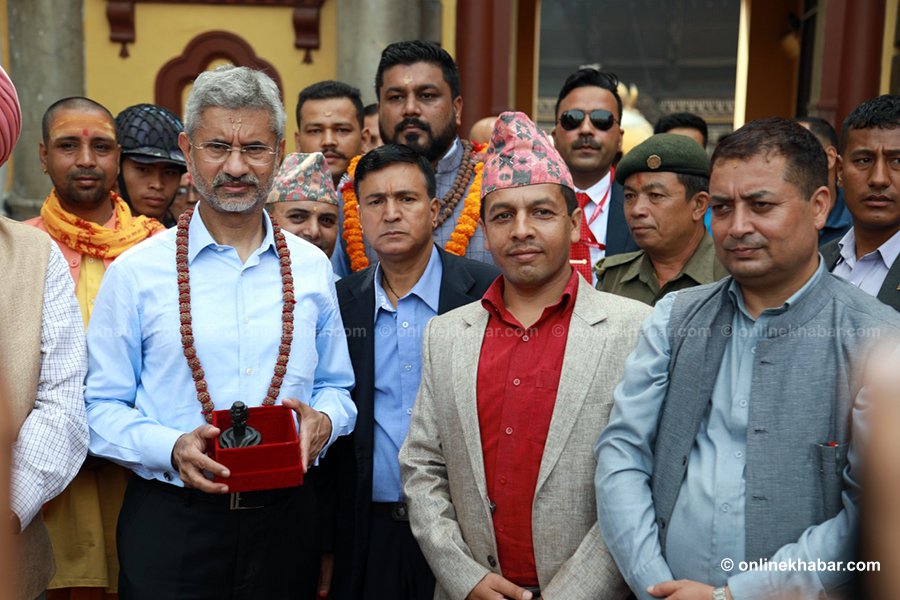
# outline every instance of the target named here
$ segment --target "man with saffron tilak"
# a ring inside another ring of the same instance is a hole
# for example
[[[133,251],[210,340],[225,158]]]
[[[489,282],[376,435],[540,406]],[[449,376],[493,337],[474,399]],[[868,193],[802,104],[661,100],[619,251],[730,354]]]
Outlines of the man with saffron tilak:
[[[285,113],[276,84],[266,74],[243,67],[224,66],[198,75],[186,104],[185,129],[178,141],[202,200],[179,218],[178,225],[128,253],[108,269],[88,333],[88,369],[85,397],[91,434],[90,451],[132,469],[136,475],[130,479],[118,523],[121,596],[128,599],[237,598],[299,598],[297,562],[318,543],[300,519],[311,496],[300,486],[242,492],[230,490],[232,471],[206,454],[221,431],[211,424],[213,412],[241,401],[249,407],[283,405],[291,408],[299,424],[301,462],[304,472],[335,439],[352,431],[357,413],[349,395],[353,377],[329,260],[320,250],[275,226],[263,207],[284,150]]]
[[[379,127],[384,144],[395,143],[411,147],[427,158],[435,171],[439,208],[433,231],[435,242],[449,253],[493,265],[493,258],[484,245],[484,234],[478,223],[480,207],[480,189],[484,147],[459,138],[458,132],[463,104],[457,67],[448,53],[432,42],[407,41],[390,44],[382,53],[376,74],[375,90],[378,97]],[[357,198],[350,184],[342,186],[345,219],[343,235],[353,271],[365,268],[375,257],[374,252],[365,245],[360,227]],[[348,172],[352,177],[356,162],[351,162]]]
[[[71,97],[57,101],[46,110],[42,120],[41,165],[54,185],[42,206],[40,216],[26,222],[49,233],[61,250],[75,284],[75,291],[85,328],[89,322],[101,281],[110,263],[128,249],[165,228],[152,218],[134,215],[128,205],[114,190],[119,170],[120,151],[113,117],[105,107],[88,98]],[[115,525],[126,482],[126,471],[104,460],[89,458],[65,492],[46,505],[44,513],[54,550],[58,571],[49,586],[51,599],[66,599],[79,588],[78,594],[93,594],[98,598],[115,593],[118,568],[115,545]]]

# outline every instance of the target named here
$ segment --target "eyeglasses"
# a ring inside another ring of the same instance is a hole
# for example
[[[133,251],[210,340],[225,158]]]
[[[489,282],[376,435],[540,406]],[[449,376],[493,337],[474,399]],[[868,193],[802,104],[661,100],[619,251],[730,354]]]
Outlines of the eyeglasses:
[[[609,130],[617,121],[612,112],[604,109],[596,109],[587,113],[593,126],[597,129],[603,131]],[[579,127],[583,122],[586,115],[585,111],[578,109],[565,110],[561,115],[558,122],[564,130],[571,131]]]
[[[185,196],[189,194],[193,194],[195,195],[199,194],[199,193],[196,187],[192,185],[193,186],[179,186],[176,191],[176,196]]]
[[[238,151],[249,165],[260,166],[266,166],[272,162],[276,153],[276,149],[263,145],[250,145],[239,147],[220,142],[204,142],[197,145],[191,144],[192,148],[196,149],[201,159],[210,164],[222,164],[229,158],[232,152]]]

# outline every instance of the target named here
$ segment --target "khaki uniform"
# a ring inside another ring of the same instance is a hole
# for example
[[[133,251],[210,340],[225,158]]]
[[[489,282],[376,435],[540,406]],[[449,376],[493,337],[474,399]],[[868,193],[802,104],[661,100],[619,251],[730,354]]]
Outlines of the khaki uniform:
[[[661,288],[654,268],[650,259],[643,250],[602,258],[594,267],[598,280],[597,289],[643,302],[652,306],[669,292],[680,290],[717,281],[729,274],[716,257],[713,243],[709,235],[704,235],[696,250],[680,272]]]

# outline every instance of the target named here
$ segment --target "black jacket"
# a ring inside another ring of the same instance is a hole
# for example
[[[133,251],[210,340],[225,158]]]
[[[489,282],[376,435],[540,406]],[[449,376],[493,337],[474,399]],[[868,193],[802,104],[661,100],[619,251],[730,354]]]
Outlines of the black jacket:
[[[900,257],[891,266],[885,279],[877,295],[877,299],[900,312]],[[840,251],[839,240],[836,239],[821,247],[820,251],[825,261],[825,267],[830,273],[834,269],[840,258]]]
[[[633,238],[625,220],[624,211],[624,188],[619,184],[613,181],[610,195],[605,256],[610,256],[640,250]]]
[[[374,435],[374,317],[375,305],[374,280],[375,266],[340,279],[336,286],[343,323],[348,335],[348,346],[356,383],[351,395],[358,409],[356,426],[352,434],[335,442],[323,462],[334,478],[336,489],[335,533],[334,537],[335,567],[332,589],[334,599],[359,598],[365,573],[368,544],[369,517],[372,492]],[[479,300],[500,273],[495,267],[449,254],[438,247],[443,269],[440,287],[438,313],[442,314],[466,304]]]

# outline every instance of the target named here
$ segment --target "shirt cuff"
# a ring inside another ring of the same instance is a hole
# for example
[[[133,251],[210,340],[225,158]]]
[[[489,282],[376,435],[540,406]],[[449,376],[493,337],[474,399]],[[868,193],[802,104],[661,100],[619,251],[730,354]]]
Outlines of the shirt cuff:
[[[632,573],[632,580],[628,583],[634,586],[633,591],[638,599],[643,600],[659,600],[651,595],[646,591],[647,587],[668,581],[672,581],[673,577],[668,565],[662,557],[658,556],[637,570]]]
[[[336,392],[329,391],[321,394],[315,398],[315,404],[310,406],[316,410],[326,414],[331,422],[332,430],[330,438],[321,451],[322,455],[338,437],[345,435],[349,435],[353,430],[356,418],[355,414],[349,414],[341,398]],[[354,406],[348,395],[345,400],[352,407]]]
[[[179,437],[185,433],[165,426],[154,427],[151,434],[145,436],[141,456],[141,464],[145,469],[157,473],[170,472],[174,470],[172,462],[172,452]]]

